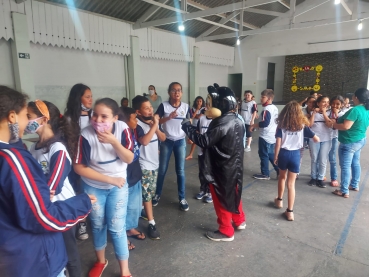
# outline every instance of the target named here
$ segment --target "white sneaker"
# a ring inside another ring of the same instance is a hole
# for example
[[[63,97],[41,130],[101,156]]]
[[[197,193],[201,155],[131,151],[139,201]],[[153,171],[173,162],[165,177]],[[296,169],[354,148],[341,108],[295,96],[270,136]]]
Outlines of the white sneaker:
[[[250,147],[246,147],[244,150],[244,152],[250,152],[251,150],[251,148]]]

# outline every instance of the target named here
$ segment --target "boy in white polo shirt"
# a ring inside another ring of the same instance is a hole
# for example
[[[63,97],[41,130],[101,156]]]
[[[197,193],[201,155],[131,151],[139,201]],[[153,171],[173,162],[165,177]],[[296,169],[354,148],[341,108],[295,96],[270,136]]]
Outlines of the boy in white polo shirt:
[[[276,106],[272,104],[274,97],[274,91],[271,89],[265,89],[261,94],[261,103],[263,107],[263,110],[261,114],[261,121],[258,123],[250,125],[250,129],[253,130],[256,128],[260,128],[259,140],[258,145],[259,148],[258,153],[260,158],[261,172],[260,174],[254,174],[252,178],[263,180],[270,180],[269,169],[269,161],[271,162],[278,176],[279,175],[279,171],[278,167],[274,163],[274,149],[276,140],[275,136],[277,127],[276,119],[278,118],[278,110]]]
[[[138,141],[140,145],[140,157],[139,161],[141,166],[142,174],[142,198],[145,211],[149,222],[148,233],[149,238],[154,239],[160,239],[160,234],[156,228],[155,221],[153,216],[152,199],[156,192],[156,187],[159,163],[158,144],[158,140],[163,141],[167,138],[164,133],[159,130],[159,116],[155,115],[151,104],[147,98],[139,95],[132,99],[132,107],[136,110],[138,122],[138,125],[136,129]]]

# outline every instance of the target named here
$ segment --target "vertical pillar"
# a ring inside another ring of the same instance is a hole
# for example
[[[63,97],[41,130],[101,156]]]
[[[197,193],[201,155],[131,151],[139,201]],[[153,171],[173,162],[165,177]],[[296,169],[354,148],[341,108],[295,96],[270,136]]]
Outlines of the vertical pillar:
[[[131,36],[130,38],[131,46],[131,53],[129,57],[128,58],[128,64],[129,94],[129,98],[130,102],[135,96],[142,94],[141,91],[141,81],[140,60],[140,55],[139,38],[135,36]]]
[[[28,34],[28,29],[27,18],[25,14],[15,13],[17,12],[12,12],[12,16],[14,35],[14,40],[15,41],[11,40],[11,46],[13,66],[14,73],[15,79],[16,90],[21,91],[27,94],[31,99],[35,99],[35,91],[33,70],[32,63],[32,58],[30,48],[30,40]]]
[[[190,88],[189,103],[192,103],[199,94],[199,77],[200,57],[200,50],[198,47],[194,47],[193,52],[193,61],[190,65],[190,78],[189,82],[190,84]]]

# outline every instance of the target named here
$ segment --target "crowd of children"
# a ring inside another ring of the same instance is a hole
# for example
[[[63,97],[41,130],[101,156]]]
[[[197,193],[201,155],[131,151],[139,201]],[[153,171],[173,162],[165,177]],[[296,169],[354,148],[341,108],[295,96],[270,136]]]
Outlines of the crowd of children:
[[[0,136],[0,170],[11,169],[7,176],[1,174],[1,184],[10,183],[8,191],[21,207],[14,208],[12,202],[0,195],[1,204],[14,216],[2,227],[19,231],[17,227],[8,227],[15,218],[30,218],[24,229],[36,234],[28,235],[27,231],[21,231],[32,240],[37,240],[44,233],[43,229],[57,231],[69,230],[63,233],[66,255],[61,250],[59,262],[49,264],[52,268],[37,276],[64,276],[61,269],[65,265],[70,276],[81,276],[81,267],[75,238],[87,239],[85,216],[90,212],[90,217],[96,261],[89,273],[89,277],[100,276],[108,264],[105,255],[108,231],[111,235],[116,257],[120,266],[120,275],[124,277],[132,276],[128,265],[129,251],[135,247],[126,238],[145,239],[145,234],[137,229],[142,209],[148,220],[147,237],[156,240],[160,239],[160,233],[154,220],[153,209],[159,201],[171,153],[174,152],[178,187],[179,206],[184,212],[189,209],[185,196],[184,161],[192,158],[195,148],[192,143],[190,154],[186,157],[185,133],[181,126],[181,120],[191,118],[193,127],[186,126],[186,133],[199,145],[198,158],[200,190],[195,198],[210,203],[214,202],[218,217],[221,212],[229,222],[221,222],[219,231],[207,235],[211,240],[233,241],[233,227],[229,224],[232,217],[239,230],[246,227],[240,194],[231,186],[228,191],[237,194],[237,207],[221,194],[215,182],[209,184],[205,159],[212,153],[205,155],[202,147],[215,147],[217,154],[227,142],[235,160],[242,160],[232,147],[232,141],[223,141],[213,136],[205,140],[208,129],[215,130],[214,118],[220,117],[201,96],[196,97],[191,110],[186,103],[181,102],[182,85],[175,82],[168,87],[169,100],[160,104],[155,112],[148,97],[138,96],[132,99],[132,109],[127,98],[123,98],[119,107],[116,101],[109,98],[98,99],[93,105],[91,88],[79,83],[71,88],[64,116],[51,102],[38,100],[25,104],[26,96],[6,87],[0,87],[0,110],[1,130],[8,130]],[[222,131],[233,128],[244,141],[237,149],[243,152],[251,152],[252,132],[259,129],[258,151],[261,173],[252,175],[255,179],[270,180],[269,161],[278,175],[278,193],[274,201],[276,208],[283,208],[283,197],[286,181],[288,190],[288,203],[285,214],[288,221],[294,220],[295,181],[300,171],[302,156],[306,147],[310,150],[311,164],[311,178],[308,185],[325,188],[326,164],[330,163],[330,185],[338,188],[337,158],[339,134],[335,124],[350,110],[349,99],[338,95],[331,98],[314,92],[300,103],[291,100],[280,113],[273,103],[274,91],[266,88],[261,94],[262,111],[259,119],[257,106],[251,90],[244,91],[244,99],[236,107],[228,108],[232,116],[238,111],[242,117],[231,117],[237,124],[229,127],[226,119],[216,121]],[[37,272],[42,270],[42,263],[39,268],[25,267],[23,271],[10,262],[6,270],[15,276],[25,276],[27,271]],[[38,135],[38,140],[27,152],[20,142],[23,132]],[[57,247],[61,247],[59,232],[48,237]],[[11,181],[24,183],[23,193]],[[150,96],[156,95],[155,87],[149,86]],[[1,253],[6,256],[14,250],[5,248]],[[223,175],[219,177],[219,182],[227,182]],[[348,193],[334,192],[348,198]],[[223,200],[230,208],[224,211]],[[41,211],[34,207],[41,204]],[[245,128],[238,129],[240,123]],[[35,218],[37,223],[29,223]],[[242,183],[242,179],[233,181]]]

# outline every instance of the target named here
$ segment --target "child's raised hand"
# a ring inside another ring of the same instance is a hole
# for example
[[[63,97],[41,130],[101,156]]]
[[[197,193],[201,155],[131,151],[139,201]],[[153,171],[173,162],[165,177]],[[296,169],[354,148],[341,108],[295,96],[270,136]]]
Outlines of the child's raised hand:
[[[274,160],[274,164],[277,165],[278,165],[278,158],[275,158]]]
[[[169,118],[172,119],[177,117],[177,109],[179,108],[175,109],[171,114],[170,112]]]
[[[96,131],[99,142],[103,143],[107,143],[112,144],[116,142],[117,140],[115,136],[110,132],[109,131],[101,132]]]
[[[158,116],[160,115],[155,114],[153,117],[153,123],[155,124],[159,124],[160,117]]]

